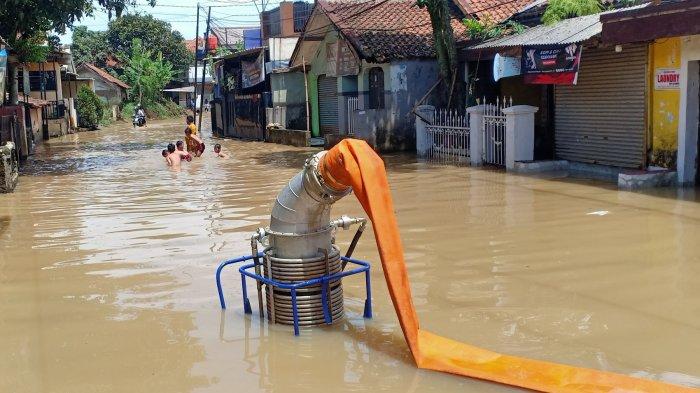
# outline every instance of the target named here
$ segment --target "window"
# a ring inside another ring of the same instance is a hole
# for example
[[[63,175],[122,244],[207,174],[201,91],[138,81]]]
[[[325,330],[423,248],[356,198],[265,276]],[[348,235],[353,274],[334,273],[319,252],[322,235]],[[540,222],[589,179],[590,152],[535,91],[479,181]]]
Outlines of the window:
[[[384,77],[382,68],[378,67],[374,67],[369,70],[369,102],[368,109],[384,109]]]
[[[29,79],[30,91],[41,91],[42,73],[41,71],[29,71]],[[57,84],[55,71],[44,71],[44,82],[46,91],[56,90],[56,84]],[[18,85],[21,92],[23,90],[24,82],[23,77],[24,75],[21,71],[18,75]]]

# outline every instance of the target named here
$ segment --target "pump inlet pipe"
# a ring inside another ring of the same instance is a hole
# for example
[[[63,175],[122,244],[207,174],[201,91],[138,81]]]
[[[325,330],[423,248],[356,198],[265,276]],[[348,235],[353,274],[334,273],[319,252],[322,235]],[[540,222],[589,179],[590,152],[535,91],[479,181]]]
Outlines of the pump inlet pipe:
[[[296,228],[307,230],[313,228],[326,221],[331,204],[349,193],[351,188],[370,219],[374,228],[375,238],[390,295],[408,346],[418,367],[467,376],[545,392],[698,392],[694,389],[602,371],[500,354],[436,335],[421,329],[412,300],[410,286],[400,237],[387,178],[383,162],[365,141],[345,139],[325,154],[317,156],[312,164],[313,169],[299,173],[319,178],[309,179],[309,184],[320,186],[309,193],[299,191],[301,195],[292,198],[301,209],[297,210],[283,203],[274,205],[271,225],[292,231]],[[290,187],[299,180],[290,181]]]

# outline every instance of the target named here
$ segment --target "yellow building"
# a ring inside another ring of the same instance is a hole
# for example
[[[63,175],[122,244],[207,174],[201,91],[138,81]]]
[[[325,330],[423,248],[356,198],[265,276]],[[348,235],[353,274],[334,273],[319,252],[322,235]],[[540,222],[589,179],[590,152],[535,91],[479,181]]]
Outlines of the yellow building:
[[[674,2],[663,2],[603,16],[602,42],[609,45],[625,45],[630,43],[649,42],[648,81],[648,150],[650,154],[650,165],[676,169],[679,183],[685,185],[700,184],[700,172],[698,168],[698,153],[700,126],[700,25],[700,0],[687,0]]]

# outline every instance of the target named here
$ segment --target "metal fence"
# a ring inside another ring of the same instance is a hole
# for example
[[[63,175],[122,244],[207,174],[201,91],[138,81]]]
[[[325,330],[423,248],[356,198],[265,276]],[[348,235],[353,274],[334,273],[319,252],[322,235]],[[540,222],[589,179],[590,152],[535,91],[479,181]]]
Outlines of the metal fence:
[[[44,106],[43,111],[43,115],[44,119],[49,120],[61,119],[65,117],[65,113],[66,107],[65,103],[62,99],[58,101],[48,101],[48,105]]]
[[[426,127],[427,133],[428,143],[430,147],[427,154],[428,159],[435,161],[458,163],[467,163],[469,160],[469,150],[470,146],[469,131],[469,119],[468,115],[461,115],[457,111],[441,110],[437,110],[432,120],[431,124]]]
[[[352,117],[353,112],[359,109],[359,101],[358,97],[348,97],[347,100],[347,135],[355,135],[355,126],[353,116]]]
[[[502,110],[512,105],[512,97],[508,102],[504,96],[502,99],[497,97],[495,104],[491,104],[485,103],[484,108],[482,129],[483,135],[483,157],[484,163],[497,166],[505,166],[506,142],[505,138],[506,124],[506,117],[503,115]]]

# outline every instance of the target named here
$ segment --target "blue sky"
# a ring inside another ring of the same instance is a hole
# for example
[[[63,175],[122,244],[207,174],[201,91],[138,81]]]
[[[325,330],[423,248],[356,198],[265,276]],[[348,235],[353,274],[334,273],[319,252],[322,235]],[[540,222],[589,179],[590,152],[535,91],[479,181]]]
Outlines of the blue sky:
[[[187,39],[195,38],[196,24],[196,8],[197,2],[192,0],[157,0],[156,7],[150,7],[145,0],[137,0],[137,6],[129,8],[127,12],[132,13],[138,12],[151,14],[156,18],[170,22],[173,29],[178,31]],[[212,0],[200,2],[200,5],[206,7],[212,5],[212,18],[216,24],[223,27],[234,26],[253,26],[259,24],[258,10],[252,0]],[[92,17],[82,19],[76,26],[86,26],[91,30],[106,30],[108,23],[107,13],[96,5],[96,9]],[[61,42],[69,45],[72,41],[72,31],[61,36]],[[204,29],[206,18],[206,12],[200,11],[200,32]],[[268,0],[267,10],[276,7],[280,0]],[[261,0],[256,0],[259,7]]]

